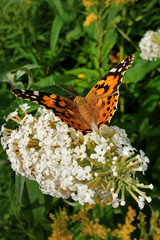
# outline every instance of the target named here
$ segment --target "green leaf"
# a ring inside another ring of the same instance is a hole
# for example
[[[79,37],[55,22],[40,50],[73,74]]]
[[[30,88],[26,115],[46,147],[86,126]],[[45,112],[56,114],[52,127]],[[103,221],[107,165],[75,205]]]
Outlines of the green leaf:
[[[75,40],[79,39],[82,34],[82,30],[80,26],[78,25],[76,26],[75,27],[75,28],[70,31],[66,34],[66,40],[68,41]]]
[[[135,56],[134,60],[131,66],[126,72],[124,76],[124,79],[127,79],[127,82],[131,83],[135,83],[141,81],[145,76],[146,75],[159,66],[160,62],[160,60],[154,61],[150,61],[142,59],[139,55],[139,53],[136,53]]]
[[[96,68],[100,67],[98,65],[98,61],[97,54],[98,56],[97,42],[98,36],[96,24],[95,22],[90,22],[92,23],[88,26],[83,28],[87,33],[90,36],[88,36],[86,41],[88,40],[87,46],[85,47],[85,51],[89,56],[91,63],[91,68]]]
[[[8,213],[8,209],[10,205],[9,206],[9,201],[5,196],[4,198],[1,194],[0,201],[0,207],[1,205],[0,212],[0,222],[3,222],[4,220],[4,219]]]
[[[155,128],[151,127],[151,129],[147,129],[146,134],[147,137],[151,136],[149,137],[154,136],[159,136],[160,130],[160,126],[156,126],[158,127],[153,127]]]
[[[2,81],[5,77],[6,73],[14,70],[19,67],[17,64],[9,62],[0,62],[0,81]]]
[[[38,82],[34,84],[32,88],[36,90],[39,90],[42,88],[46,88],[50,87],[51,88],[55,88],[55,85],[53,84],[62,85],[66,85],[71,82],[71,81],[75,79],[74,78],[73,76],[61,74],[62,75],[51,75],[47,77],[42,79]],[[36,89],[35,88],[36,86]]]
[[[111,50],[114,46],[117,40],[117,34],[114,28],[109,30],[108,30],[104,36],[104,41],[102,42],[104,42],[101,48],[102,49],[101,52],[101,57],[102,69],[105,66],[106,60],[108,57],[108,55]]]
[[[149,92],[151,88],[153,93],[153,91],[159,93],[160,91],[160,75],[159,74],[154,78],[152,78],[152,80],[148,82],[148,83],[146,87],[147,90],[148,88]]]
[[[73,69],[71,70],[65,71],[65,74],[69,74],[70,76],[72,74],[76,76],[77,79],[78,77],[79,74],[83,74],[85,75],[87,80],[89,80],[93,81],[94,79],[99,77],[99,73],[98,70],[83,68],[75,68],[77,69]]]
[[[17,200],[17,201],[20,205],[24,205],[22,203],[22,197],[24,188],[25,178],[26,177],[24,177],[19,174],[17,175],[15,175],[15,193]]]
[[[30,202],[31,210],[34,220],[34,226],[38,225],[38,223],[44,218],[45,206],[44,208],[45,202],[44,193],[43,195],[41,191],[40,190],[38,185],[37,182],[36,182],[26,179],[26,186],[28,194],[29,202]]]
[[[123,5],[121,4],[117,4],[119,5],[111,5],[109,9],[109,13],[107,19],[107,27],[108,29],[113,27],[116,22],[117,24],[117,19],[120,19],[120,17],[122,15],[118,15],[118,11],[119,12],[123,9]]]
[[[55,54],[56,50],[57,40],[58,42],[60,32],[63,25],[63,22],[60,16],[58,15],[56,15],[53,21],[51,30],[50,41],[50,47],[53,54]]]
[[[4,64],[5,66],[0,74],[0,78],[1,82],[5,82],[9,83],[15,87],[19,88],[23,87],[23,83],[19,82],[18,84],[16,81],[21,78],[24,74],[27,74],[28,78],[28,84],[27,88],[29,88],[30,87],[33,80],[33,77],[31,69],[39,68],[41,66],[34,64],[29,64],[21,66],[19,66],[19,67],[14,64],[10,63],[12,64],[7,65],[4,63],[3,62],[1,66],[2,68]],[[17,67],[14,67],[15,66]]]
[[[145,111],[152,112],[156,106],[159,99],[159,94],[155,94],[154,92],[154,95],[146,96],[146,98],[141,105],[141,107],[145,109]]]
[[[64,13],[61,2],[60,0],[46,0],[46,3],[47,1],[49,5],[54,9],[56,8],[56,9],[58,13],[61,18],[62,19],[63,19]]]

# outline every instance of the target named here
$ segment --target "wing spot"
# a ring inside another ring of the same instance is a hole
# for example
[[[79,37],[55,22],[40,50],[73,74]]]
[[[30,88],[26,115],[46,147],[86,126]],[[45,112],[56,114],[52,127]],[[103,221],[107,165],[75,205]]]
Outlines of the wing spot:
[[[54,94],[52,94],[48,97],[55,99],[58,97]]]
[[[109,121],[106,121],[105,124],[108,125],[109,123]]]
[[[102,106],[103,108],[106,104],[103,100],[102,102]]]
[[[116,92],[118,88],[118,84],[114,86],[113,91],[114,92]]]
[[[36,99],[37,99],[37,96],[33,96],[35,95],[31,96],[31,98]]]
[[[97,103],[96,106],[98,107],[102,105],[102,99],[100,98]]]
[[[34,95],[39,96],[39,92],[37,91],[33,91],[33,93]]]
[[[112,68],[110,71],[110,72],[114,72],[113,73],[117,71],[117,69],[116,68]]]
[[[110,96],[109,95],[108,100],[111,100],[112,96]]]
[[[103,88],[99,88],[96,92],[97,95],[100,95],[104,93],[105,91],[105,89]]]
[[[107,101],[108,106],[110,103],[110,101]]]
[[[118,69],[118,72],[121,72],[122,71],[122,67]]]
[[[59,106],[63,106],[62,107],[66,106],[66,103],[64,101],[60,101],[58,102]]]
[[[110,109],[110,107],[108,107],[107,110],[108,112]]]
[[[74,112],[69,109],[68,110],[68,111],[70,115],[74,115]]]
[[[106,115],[106,113],[103,113],[103,117],[107,116]]]
[[[104,87],[105,91],[106,93],[110,88],[108,84]]]

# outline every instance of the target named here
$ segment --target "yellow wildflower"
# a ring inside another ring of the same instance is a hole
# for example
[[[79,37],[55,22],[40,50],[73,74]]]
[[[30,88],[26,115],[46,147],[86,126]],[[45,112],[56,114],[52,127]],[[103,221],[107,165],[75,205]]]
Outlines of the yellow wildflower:
[[[86,78],[85,74],[80,74],[79,73],[78,78],[83,79],[84,79]]]
[[[92,22],[97,20],[97,16],[93,13],[92,13],[88,15],[85,20],[83,24],[84,27],[85,25],[85,27],[90,25],[91,23]]]
[[[92,6],[96,5],[97,3],[97,1],[93,0],[82,0],[83,4],[86,8],[87,9],[88,9]]]
[[[154,215],[157,215],[155,214],[154,213],[151,219],[151,226],[153,230],[153,236],[152,234],[153,240],[160,240],[160,218],[156,218],[158,217]]]
[[[140,240],[147,239],[147,235],[148,235],[146,231],[146,228],[147,222],[145,221],[146,215],[144,214],[140,211],[138,217],[137,215],[137,220],[139,220],[139,223],[137,225],[140,231],[140,236],[141,236]]]
[[[99,224],[99,219],[95,218],[94,220],[90,220],[89,217],[86,222],[83,218],[82,220],[81,218],[82,228],[81,236],[87,236],[87,235],[91,236],[95,236],[99,238],[106,239],[107,233],[110,232],[110,229],[106,229],[104,226]]]
[[[135,219],[136,215],[136,211],[130,206],[129,205],[127,215],[125,219],[125,223],[124,225],[120,224],[118,224],[118,228],[116,229],[112,232],[112,236],[115,236],[126,240],[130,240],[131,238],[131,236],[130,236],[132,232],[136,229],[136,227],[132,225],[132,223]]]
[[[93,209],[94,205],[92,205],[86,204],[86,205],[82,207],[80,211],[72,216],[72,220],[73,222],[78,221],[80,221],[82,225],[82,229],[80,235],[83,236],[87,236],[89,235],[91,237],[95,236],[102,239],[105,239],[108,232],[110,232],[110,229],[106,229],[104,226],[99,224],[99,219],[94,217],[94,220],[90,220],[90,219],[87,215],[89,210]]]
[[[105,0],[105,4],[107,7],[112,4],[118,5],[118,4],[122,3],[123,4],[127,4],[128,2],[132,2],[137,0]]]
[[[52,214],[50,214],[50,217],[53,221],[52,226],[51,224],[52,228],[52,233],[51,237],[48,238],[48,240],[72,240],[73,238],[69,232],[67,228],[68,223],[69,219],[69,215],[68,217],[65,210],[64,209],[61,213],[61,217],[62,218],[58,219]]]
[[[128,206],[128,211],[126,215],[124,224],[119,223],[116,228],[116,229],[111,232],[111,229],[104,226],[99,223],[100,219],[96,218],[96,212],[94,211],[95,205],[85,204],[79,211],[71,216],[68,216],[65,210],[60,211],[60,217],[55,217],[54,215],[50,214],[51,219],[53,220],[52,227],[52,235],[47,240],[73,240],[75,236],[73,233],[73,228],[74,230],[76,225],[77,227],[77,223],[80,223],[78,229],[76,228],[76,233],[83,238],[87,237],[91,240],[96,239],[106,239],[106,236],[110,237],[114,237],[117,239],[128,240],[132,239],[131,234],[136,230],[140,230],[140,235],[138,239],[134,237],[133,240],[142,240],[149,239],[151,232],[153,240],[160,240],[160,218],[155,213],[151,218],[151,224],[149,233],[146,231],[147,227],[146,228],[147,223],[145,219],[146,217],[141,211],[136,219],[136,211],[132,207]],[[132,224],[135,220],[140,222],[135,226]],[[71,230],[72,234],[69,232],[68,228],[72,229]],[[100,203],[101,207],[104,206]]]

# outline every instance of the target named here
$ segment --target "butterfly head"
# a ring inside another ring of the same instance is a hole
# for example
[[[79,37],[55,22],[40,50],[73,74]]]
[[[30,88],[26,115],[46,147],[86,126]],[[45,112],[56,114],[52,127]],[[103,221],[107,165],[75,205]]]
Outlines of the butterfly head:
[[[74,100],[74,101],[77,105],[81,105],[86,103],[87,102],[86,99],[80,96],[77,96]]]

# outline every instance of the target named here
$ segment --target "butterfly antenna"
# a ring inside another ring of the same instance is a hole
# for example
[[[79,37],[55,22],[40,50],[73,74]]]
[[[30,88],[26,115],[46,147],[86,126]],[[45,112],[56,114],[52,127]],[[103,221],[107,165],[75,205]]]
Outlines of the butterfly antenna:
[[[54,83],[54,85],[55,85],[64,91],[69,93],[71,95],[75,97],[78,97],[71,92],[58,85]]]

